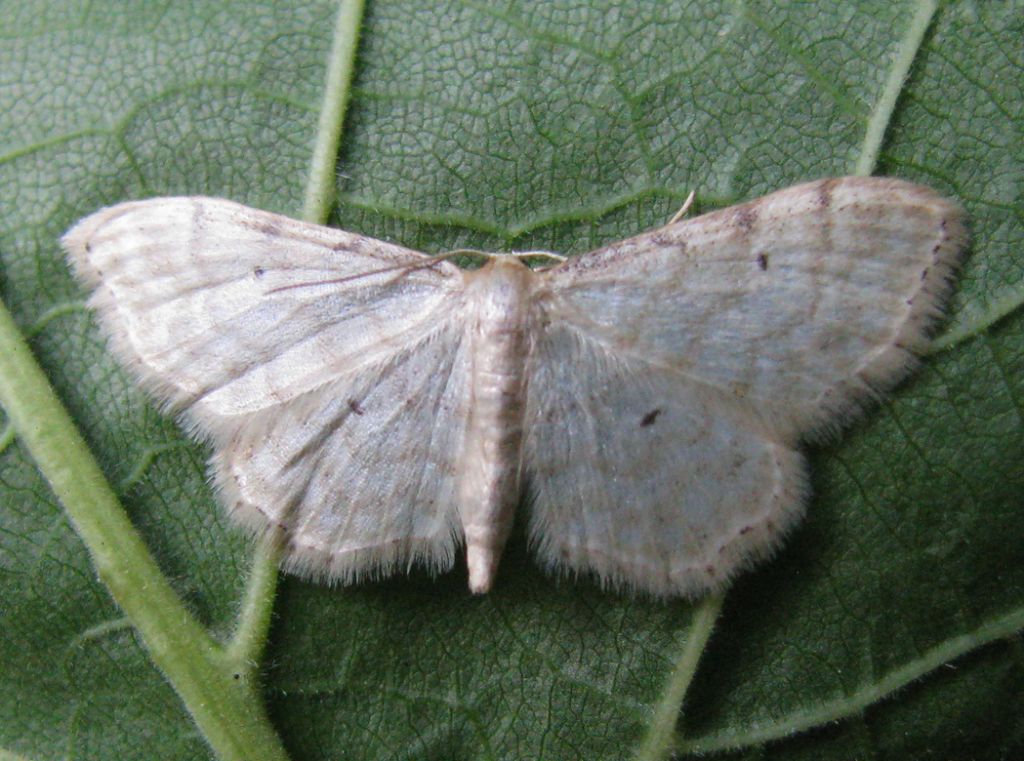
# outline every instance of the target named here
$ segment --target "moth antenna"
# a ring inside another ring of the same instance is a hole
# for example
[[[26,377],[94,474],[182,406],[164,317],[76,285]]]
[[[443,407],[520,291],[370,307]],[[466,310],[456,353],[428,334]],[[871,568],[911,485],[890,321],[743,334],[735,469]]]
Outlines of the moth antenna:
[[[414,263],[394,265],[367,271],[339,278],[325,280],[300,282],[267,290],[267,294],[307,287],[338,284],[353,281],[370,276],[393,271],[399,271],[403,274],[412,271],[432,267],[438,262],[465,252],[465,250],[458,250],[432,256],[426,261]]]
[[[529,251],[525,252],[514,252],[510,254],[521,260],[529,258],[539,258],[552,260],[557,264],[563,263],[569,259],[566,256],[546,251]]]
[[[695,199],[695,191],[691,190],[684,202],[682,206],[671,218],[664,226],[665,227],[669,226],[677,222],[685,216],[691,207]]]

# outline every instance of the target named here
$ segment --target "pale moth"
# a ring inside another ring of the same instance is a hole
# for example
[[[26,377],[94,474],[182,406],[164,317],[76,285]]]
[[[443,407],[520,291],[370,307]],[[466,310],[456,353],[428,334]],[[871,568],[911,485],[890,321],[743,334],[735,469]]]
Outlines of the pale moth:
[[[229,514],[257,535],[270,535],[284,546],[284,567],[308,578],[346,583],[420,565],[447,571],[464,543],[471,591],[490,590],[520,500],[528,506],[530,540],[545,567],[593,577],[603,585],[660,597],[701,595],[773,550],[802,512],[809,486],[800,441],[831,433],[909,372],[943,306],[953,268],[966,241],[961,209],[925,187],[894,179],[849,177],[808,183],[620,241],[546,269],[530,270],[516,255],[493,255],[476,271],[375,239],[205,197],[159,198],[115,205],[81,220],[62,239],[75,271],[95,292],[90,300],[117,356],[157,398],[213,443],[212,472]]]

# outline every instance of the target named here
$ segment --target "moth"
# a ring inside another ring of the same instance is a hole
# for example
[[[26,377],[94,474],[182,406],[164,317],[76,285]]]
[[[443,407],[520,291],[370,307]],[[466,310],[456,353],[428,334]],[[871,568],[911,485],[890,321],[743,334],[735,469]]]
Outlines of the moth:
[[[346,583],[423,565],[435,572],[450,569],[464,544],[471,591],[489,591],[519,503],[527,503],[531,544],[544,567],[657,597],[694,597],[721,586],[744,567],[772,552],[803,512],[809,485],[801,444],[833,433],[909,372],[943,306],[966,235],[960,208],[927,188],[896,179],[847,177],[807,183],[619,241],[545,269],[530,269],[515,255],[492,255],[476,270],[379,240],[205,197],[162,198],[118,204],[80,220],[61,240],[115,353],[150,393],[212,443],[212,474],[228,513],[255,535],[269,535],[283,546],[284,568],[317,580]]]

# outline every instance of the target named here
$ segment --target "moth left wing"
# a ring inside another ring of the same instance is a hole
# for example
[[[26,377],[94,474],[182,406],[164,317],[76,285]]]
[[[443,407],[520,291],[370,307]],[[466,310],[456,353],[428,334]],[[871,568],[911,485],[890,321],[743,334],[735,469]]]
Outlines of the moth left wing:
[[[175,410],[183,410],[202,427],[212,430],[228,419],[283,404],[342,375],[355,373],[424,338],[448,315],[461,290],[461,277],[455,266],[385,242],[256,210],[222,199],[183,197],[130,202],[101,210],[79,222],[61,240],[79,277],[95,289],[90,304],[98,313],[116,354],[157,397]]]
[[[938,314],[966,239],[960,208],[928,188],[892,178],[843,177],[797,185],[747,203],[679,222],[574,258],[546,272],[544,308],[552,321],[567,321],[620,356],[635,356],[758,407],[779,432],[794,438],[829,429],[867,397],[892,385],[906,374],[927,341],[927,330]]]
[[[562,571],[595,575],[602,585],[659,596],[693,596],[724,584],[744,564],[769,553],[801,513],[807,485],[803,456],[721,391],[693,385],[669,370],[629,356],[620,356],[566,324],[553,322],[541,332],[534,347],[528,396],[525,456],[530,508],[529,535],[544,566]]]
[[[525,461],[533,499],[530,533],[544,562],[553,567],[596,574],[603,582],[663,595],[692,595],[720,584],[745,562],[769,552],[802,509],[805,468],[796,446],[805,437],[838,427],[866,398],[889,387],[907,373],[941,307],[951,273],[966,239],[959,209],[927,188],[892,179],[842,178],[795,186],[749,203],[670,225],[570,260],[543,273],[534,298],[534,344],[529,372]]]

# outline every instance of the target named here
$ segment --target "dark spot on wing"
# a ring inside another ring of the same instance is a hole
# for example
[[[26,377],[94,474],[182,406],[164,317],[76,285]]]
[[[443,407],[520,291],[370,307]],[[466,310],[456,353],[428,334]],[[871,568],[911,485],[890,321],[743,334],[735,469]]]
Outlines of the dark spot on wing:
[[[189,249],[193,251],[201,251],[202,247],[199,245],[205,228],[205,217],[202,203],[194,198],[191,202],[191,214],[189,236]]]
[[[663,411],[659,408],[656,408],[647,413],[641,420],[640,425],[642,427],[647,427],[653,424],[661,413]]]
[[[331,246],[332,251],[336,253],[342,252],[354,255],[359,255],[367,253],[373,254],[378,252],[378,242],[364,236],[350,234],[352,235],[346,235]]]
[[[268,238],[275,238],[279,237],[281,225],[279,219],[276,215],[268,221],[259,223],[256,228],[260,234]]]
[[[349,409],[356,415],[363,415],[365,411],[358,401],[354,399],[349,399],[348,402]]]
[[[734,224],[742,230],[745,234],[749,234],[752,230],[758,218],[759,214],[755,204],[747,204],[738,207],[735,212],[734,219]]]
[[[191,224],[193,231],[200,229],[205,225],[205,216],[202,202],[196,199],[191,199]]]
[[[832,205],[833,197],[833,190],[837,182],[834,178],[820,182],[817,191],[817,201],[819,208],[826,209]]]
[[[763,271],[765,271],[768,269],[769,257],[763,253],[758,255],[756,259],[758,267]]]
[[[253,270],[253,275],[257,278],[262,278],[265,273],[264,267],[256,266]]]

